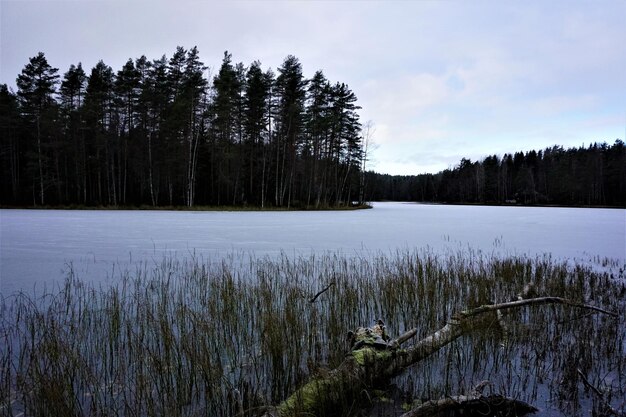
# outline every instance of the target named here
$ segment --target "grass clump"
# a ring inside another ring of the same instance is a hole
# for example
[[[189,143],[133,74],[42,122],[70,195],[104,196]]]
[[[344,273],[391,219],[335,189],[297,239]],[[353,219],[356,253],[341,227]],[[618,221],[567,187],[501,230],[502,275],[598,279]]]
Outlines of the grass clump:
[[[624,278],[583,265],[556,261],[548,257],[493,257],[470,251],[440,255],[423,249],[368,257],[351,257],[335,254],[295,258],[283,256],[230,263],[168,258],[155,265],[142,264],[132,273],[126,270],[114,285],[94,286],[77,279],[71,271],[63,287],[35,297],[21,293],[2,297],[0,308],[0,415],[67,416],[210,416],[260,415],[267,405],[282,403],[298,388],[339,364],[350,350],[346,332],[383,318],[392,336],[417,326],[419,338],[440,327],[452,314],[469,306],[508,300],[532,281],[540,294],[565,297],[623,312],[626,302]],[[617,321],[559,306],[550,306],[511,313],[509,335],[494,326],[450,345],[395,381],[403,393],[402,404],[467,391],[481,380],[489,379],[498,391],[571,416],[602,406],[583,384],[578,372],[613,398],[626,398],[626,331],[622,320]],[[310,298],[333,281],[334,285],[311,304]],[[359,408],[347,403],[345,413]]]

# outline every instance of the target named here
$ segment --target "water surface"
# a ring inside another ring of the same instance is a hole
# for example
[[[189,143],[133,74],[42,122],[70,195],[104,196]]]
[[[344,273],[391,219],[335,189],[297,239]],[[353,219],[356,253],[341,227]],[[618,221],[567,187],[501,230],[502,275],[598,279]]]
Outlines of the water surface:
[[[274,256],[282,252],[294,256],[331,251],[358,255],[426,247],[436,251],[456,250],[470,247],[487,253],[529,255],[550,253],[552,257],[587,262],[600,261],[604,258],[617,259],[622,265],[626,260],[626,210],[608,209],[463,206],[432,205],[408,203],[375,203],[373,209],[352,211],[248,212],[134,211],[0,210],[0,292],[7,294],[20,290],[28,291],[61,281],[70,263],[79,277],[86,280],[106,282],[118,270],[140,262],[160,262],[164,255],[199,256],[205,259],[216,259],[231,254],[252,253],[256,256]]]

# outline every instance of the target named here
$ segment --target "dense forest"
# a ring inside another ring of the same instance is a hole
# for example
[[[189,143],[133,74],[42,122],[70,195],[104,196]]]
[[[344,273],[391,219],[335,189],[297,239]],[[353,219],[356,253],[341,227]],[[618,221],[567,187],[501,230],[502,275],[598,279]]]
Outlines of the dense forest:
[[[369,196],[374,200],[387,200],[449,203],[551,205],[626,206],[626,145],[619,139],[612,145],[605,143],[566,149],[560,146],[554,146],[541,151],[518,152],[500,157],[493,155],[476,162],[463,158],[456,167],[434,174],[425,174],[413,176],[398,176],[384,175],[368,172],[365,178],[371,189]]]
[[[61,77],[42,52],[30,59],[17,78],[17,90],[14,94],[6,85],[0,85],[0,205],[43,206],[68,205],[95,206],[141,206],[249,205],[263,207],[321,207],[345,205],[364,200],[364,165],[367,157],[362,136],[356,96],[345,83],[332,83],[318,70],[311,79],[305,79],[299,59],[289,55],[276,72],[265,70],[256,61],[246,67],[241,63],[234,63],[227,51],[217,72],[213,77],[201,60],[197,48],[178,47],[171,57],[131,59],[117,72],[100,60],[87,74],[80,63],[71,66]]]
[[[200,60],[198,49],[178,47],[171,57],[129,59],[117,73],[100,60],[87,74],[80,63],[73,65],[61,77],[42,52],[30,59],[16,79],[17,93],[0,84],[0,204],[6,206],[176,206],[335,207],[380,200],[489,204],[532,204],[626,206],[626,148],[622,140],[568,149],[556,146],[542,150],[490,156],[476,162],[463,158],[457,166],[432,175],[394,176],[366,171],[371,124],[360,123],[356,94],[344,83],[331,83],[320,70],[307,80],[297,57],[287,56],[275,74],[271,69],[263,70],[258,60],[247,66],[234,62],[227,51],[215,76]]]

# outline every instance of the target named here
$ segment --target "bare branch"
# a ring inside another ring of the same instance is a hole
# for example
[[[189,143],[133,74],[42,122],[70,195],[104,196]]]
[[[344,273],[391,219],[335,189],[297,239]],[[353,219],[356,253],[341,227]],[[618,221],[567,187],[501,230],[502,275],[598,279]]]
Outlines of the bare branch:
[[[389,364],[384,373],[385,377],[392,377],[398,375],[406,368],[429,356],[464,334],[477,329],[481,326],[480,319],[483,314],[534,305],[561,304],[594,311],[609,315],[616,318],[619,314],[593,306],[574,302],[560,297],[541,297],[488,305],[484,305],[455,314],[445,326],[423,339],[417,342],[413,347],[406,349],[405,354],[399,356]],[[396,339],[399,344],[415,336],[417,329],[412,329]]]
[[[577,367],[577,374],[581,377],[583,384],[593,392],[598,398],[601,404],[607,415],[611,415],[621,417],[625,416],[626,414],[613,408],[606,399],[605,393],[589,382],[583,372]]]
[[[315,295],[315,296],[310,299],[309,302],[311,303],[315,302],[318,297],[327,291],[333,286],[336,284],[333,282],[330,283],[330,284],[316,294]]]
[[[417,328],[414,328],[406,332],[390,342],[391,345],[396,345],[398,346],[417,335]]]
[[[609,315],[613,317],[618,317],[618,314],[595,306],[574,302],[565,298],[557,297],[539,297],[535,298],[525,299],[502,303],[489,305],[484,305],[468,310],[463,311],[454,316],[459,319],[474,317],[486,312],[516,308],[532,305],[553,304],[562,304],[570,306],[594,311]]]
[[[463,335],[479,329],[485,326],[485,315],[492,314],[496,315],[498,311],[536,305],[561,304],[594,311],[616,317],[616,313],[593,306],[578,303],[559,297],[540,297],[482,306],[462,311],[451,317],[443,327],[417,342],[411,347],[399,351],[394,348],[416,336],[417,329],[410,330],[389,343],[387,349],[379,349],[374,345],[368,345],[352,351],[340,365],[323,376],[315,377],[299,389],[274,410],[278,416],[315,415],[321,410],[335,409],[348,398],[355,399],[373,387],[385,385],[390,379],[399,375],[407,368],[426,358]],[[457,404],[462,401],[483,401],[487,398],[504,401],[513,406],[523,406],[525,403],[499,396],[475,396],[451,397]],[[331,284],[315,296],[312,301],[330,288]],[[427,415],[413,413],[404,417],[415,417]],[[526,404],[530,408],[535,408]]]

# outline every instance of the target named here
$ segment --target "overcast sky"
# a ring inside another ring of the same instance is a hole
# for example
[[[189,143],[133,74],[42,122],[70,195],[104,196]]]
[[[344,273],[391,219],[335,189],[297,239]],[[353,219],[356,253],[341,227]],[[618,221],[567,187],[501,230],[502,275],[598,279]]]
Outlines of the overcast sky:
[[[264,68],[277,68],[289,53],[299,58],[307,78],[320,68],[331,82],[346,82],[359,98],[363,123],[371,119],[375,126],[372,168],[382,173],[403,174],[434,172],[457,165],[461,158],[481,159],[487,155],[543,148],[556,144],[567,147],[624,138],[626,128],[626,0],[568,1],[346,1],[172,1],[92,0],[0,1],[0,82],[15,88],[15,79],[29,59],[41,50],[61,75],[73,64],[81,62],[87,72],[101,59],[117,72],[128,58],[171,56],[177,46],[198,47],[202,61],[214,69],[220,66],[224,50],[231,52],[235,62],[249,63],[259,59]]]

